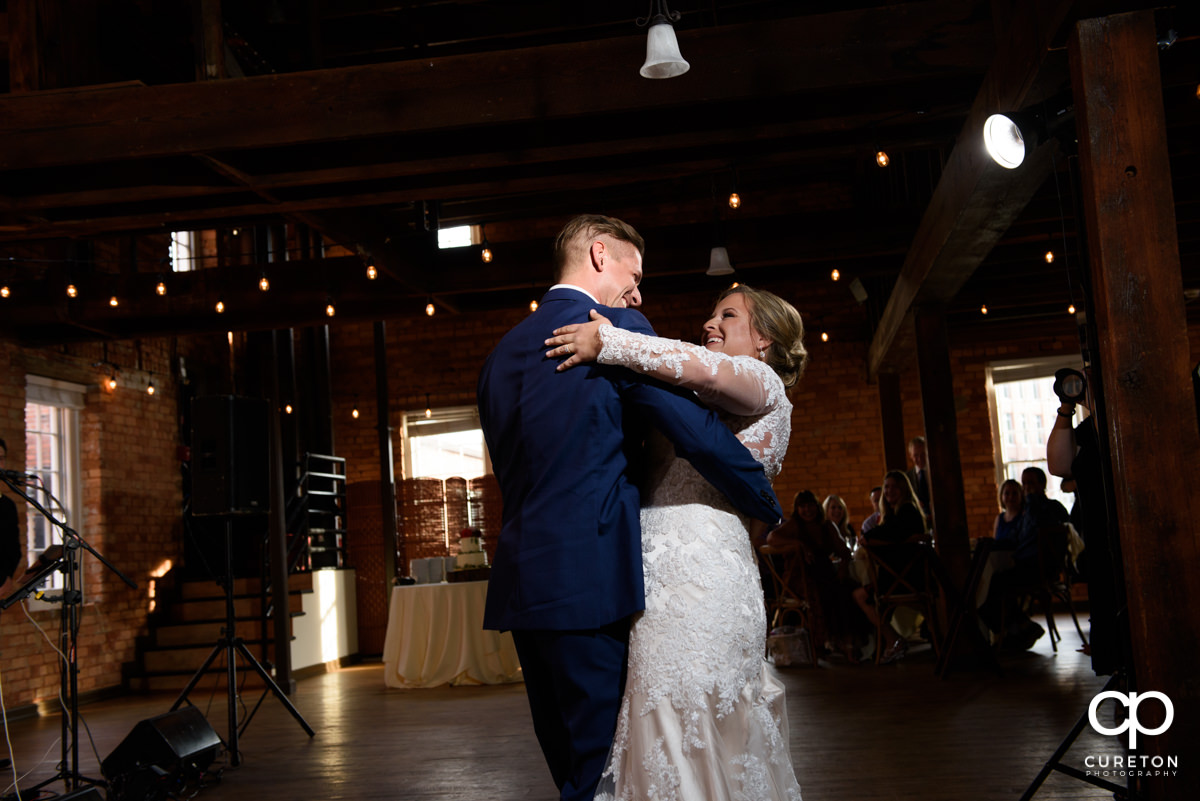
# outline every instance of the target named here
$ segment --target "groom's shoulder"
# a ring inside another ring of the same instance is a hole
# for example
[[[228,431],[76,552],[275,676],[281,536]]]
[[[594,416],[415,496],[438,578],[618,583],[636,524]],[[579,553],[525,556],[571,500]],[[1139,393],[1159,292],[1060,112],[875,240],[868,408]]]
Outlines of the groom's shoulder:
[[[646,316],[636,309],[600,307],[598,310],[611,321],[614,326],[627,330],[649,334],[655,334]]]

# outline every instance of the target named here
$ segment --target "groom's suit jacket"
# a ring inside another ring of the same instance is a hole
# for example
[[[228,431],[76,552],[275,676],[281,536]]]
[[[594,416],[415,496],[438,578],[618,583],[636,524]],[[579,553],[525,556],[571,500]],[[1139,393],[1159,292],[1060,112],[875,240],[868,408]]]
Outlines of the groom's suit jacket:
[[[644,608],[639,512],[641,502],[633,474],[638,468],[645,428],[656,426],[694,466],[744,514],[773,523],[781,517],[778,502],[759,464],[712,412],[696,402],[692,393],[664,385],[625,369],[589,363],[556,373],[557,360],[545,358],[545,341],[556,327],[588,321],[588,310],[595,308],[620,327],[653,335],[647,319],[637,310],[603,307],[576,289],[558,287],[546,293],[536,311],[506,334],[486,361],[479,380],[478,397],[482,428],[503,497],[503,523],[490,576],[484,623],[485,629],[596,629]]]

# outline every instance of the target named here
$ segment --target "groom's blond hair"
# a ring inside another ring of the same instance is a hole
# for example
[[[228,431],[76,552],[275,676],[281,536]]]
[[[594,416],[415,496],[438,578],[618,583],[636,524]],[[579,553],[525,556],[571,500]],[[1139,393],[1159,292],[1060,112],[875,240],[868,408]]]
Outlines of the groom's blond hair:
[[[645,245],[643,237],[630,225],[618,219],[596,214],[584,214],[571,219],[559,233],[554,246],[555,271],[554,278],[556,282],[562,281],[567,268],[596,237],[605,236],[618,241],[628,243],[637,249],[638,253],[644,256]]]

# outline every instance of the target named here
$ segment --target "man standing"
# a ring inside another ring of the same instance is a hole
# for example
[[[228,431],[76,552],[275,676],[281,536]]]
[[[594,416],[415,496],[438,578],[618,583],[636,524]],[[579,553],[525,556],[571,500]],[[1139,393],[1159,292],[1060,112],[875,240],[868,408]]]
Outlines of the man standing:
[[[916,497],[927,520],[931,520],[930,491],[928,472],[926,439],[922,436],[916,436],[908,444],[908,454],[913,466],[907,473]]]
[[[534,312],[505,336],[485,362],[478,388],[481,422],[503,498],[503,525],[490,578],[484,628],[513,631],[537,736],[563,801],[591,799],[612,740],[621,699],[630,617],[644,607],[638,490],[631,475],[638,467],[643,434],[649,424],[659,429],[692,464],[743,513],[772,524],[780,519],[779,505],[760,466],[714,413],[698,405],[691,393],[667,387],[630,372],[593,364],[558,373],[555,362],[545,358],[545,341],[557,327],[587,321],[589,309],[599,309],[616,326],[653,335],[645,316],[627,307],[640,305],[643,239],[622,220],[588,214],[569,221],[555,242],[556,281]]]

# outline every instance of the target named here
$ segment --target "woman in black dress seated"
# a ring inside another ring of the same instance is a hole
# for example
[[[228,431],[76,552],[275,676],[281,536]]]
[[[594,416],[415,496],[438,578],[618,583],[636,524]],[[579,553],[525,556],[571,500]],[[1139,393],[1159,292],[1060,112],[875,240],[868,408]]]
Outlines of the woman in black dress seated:
[[[880,661],[888,664],[902,657],[908,648],[905,642],[887,620],[881,627],[877,611],[869,592],[888,592],[898,579],[896,574],[902,575],[906,583],[919,590],[924,588],[925,574],[923,558],[928,551],[927,544],[930,540],[924,515],[915,501],[915,495],[909,479],[903,471],[893,470],[885,475],[880,503],[881,516],[879,525],[867,532],[866,544],[872,557],[892,570],[878,569],[875,587],[862,587],[855,589],[853,597],[868,619],[882,631],[887,642],[876,646],[885,648]]]

